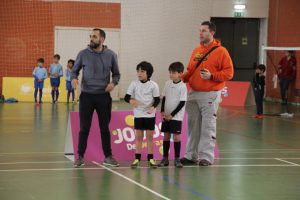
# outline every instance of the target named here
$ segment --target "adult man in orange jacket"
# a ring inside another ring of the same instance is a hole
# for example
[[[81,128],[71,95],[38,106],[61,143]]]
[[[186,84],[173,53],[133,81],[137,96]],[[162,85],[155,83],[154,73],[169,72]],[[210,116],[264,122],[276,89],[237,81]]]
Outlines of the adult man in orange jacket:
[[[214,152],[216,137],[216,115],[221,98],[221,90],[225,87],[225,82],[233,78],[233,65],[229,54],[226,48],[222,47],[218,40],[214,39],[214,35],[216,31],[216,26],[212,22],[206,21],[201,24],[200,31],[200,45],[194,49],[188,65],[187,70],[182,76],[183,82],[188,82],[191,88],[186,106],[186,110],[188,115],[188,140],[184,157],[181,160],[183,164],[195,164],[199,159],[199,166],[207,166],[212,164],[214,160]],[[197,66],[200,59],[215,46],[219,47],[208,54],[198,67]]]

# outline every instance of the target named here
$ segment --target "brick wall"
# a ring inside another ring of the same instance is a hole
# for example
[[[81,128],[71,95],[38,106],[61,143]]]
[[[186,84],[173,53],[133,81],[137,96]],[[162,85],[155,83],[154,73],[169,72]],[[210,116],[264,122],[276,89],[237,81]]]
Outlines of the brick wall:
[[[29,1],[11,0],[2,0],[0,4],[0,90],[0,94],[2,90],[2,77],[26,77],[31,76],[33,70],[36,64],[36,59],[40,57],[44,57],[47,69],[52,61],[52,57],[54,53],[54,26],[86,27],[120,28],[121,22],[121,5],[117,3],[66,2]]]

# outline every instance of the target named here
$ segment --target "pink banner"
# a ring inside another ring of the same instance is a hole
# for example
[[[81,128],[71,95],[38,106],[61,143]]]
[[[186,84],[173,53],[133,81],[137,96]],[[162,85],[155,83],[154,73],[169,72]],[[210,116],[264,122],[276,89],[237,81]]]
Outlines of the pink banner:
[[[112,111],[112,119],[110,125],[111,135],[111,139],[112,151],[115,158],[120,161],[126,161],[134,159],[135,147],[135,140],[134,119],[132,111]],[[85,156],[85,161],[103,161],[104,157],[101,145],[100,128],[99,130],[98,119],[96,111],[93,116],[93,119],[88,140],[88,144]],[[158,111],[156,117],[156,122],[154,136],[154,158],[158,160],[162,158],[163,148],[163,132],[160,131],[161,123],[161,117]],[[70,112],[70,122],[73,141],[73,147],[76,160],[77,158],[78,136],[80,128],[79,117],[79,112]],[[181,138],[182,143],[181,148],[181,156],[183,156],[185,151],[185,147],[187,140],[187,121],[185,116],[184,121],[183,119]],[[143,149],[142,154],[142,158],[146,160],[147,152],[147,142],[145,138],[144,138],[142,146]],[[174,159],[173,141],[170,148],[170,159]],[[219,152],[216,146],[215,152],[215,156],[217,159]]]
[[[245,106],[247,98],[247,96],[251,88],[251,83],[249,82],[230,81],[229,81],[227,83],[226,81],[226,86],[222,91],[222,99],[221,106]]]

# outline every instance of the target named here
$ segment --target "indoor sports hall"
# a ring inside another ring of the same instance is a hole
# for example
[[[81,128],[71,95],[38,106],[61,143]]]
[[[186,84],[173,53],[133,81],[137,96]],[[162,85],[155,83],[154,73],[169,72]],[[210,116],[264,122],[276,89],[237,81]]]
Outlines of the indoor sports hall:
[[[194,200],[300,200],[300,194],[300,35],[300,5],[298,0],[106,0],[0,0],[0,196],[0,200],[82,200],[155,199]]]

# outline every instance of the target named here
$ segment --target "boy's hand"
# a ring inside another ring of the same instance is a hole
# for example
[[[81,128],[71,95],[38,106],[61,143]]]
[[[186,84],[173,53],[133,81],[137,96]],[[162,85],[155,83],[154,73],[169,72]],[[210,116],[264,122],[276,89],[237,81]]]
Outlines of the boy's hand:
[[[59,74],[57,73],[54,74],[55,77],[59,77]]]
[[[115,85],[113,83],[109,83],[106,88],[105,90],[106,92],[110,92],[114,89]]]
[[[139,103],[137,100],[133,99],[132,98],[129,102],[134,108],[138,107]]]
[[[38,82],[42,82],[41,78],[40,80],[39,78]]]
[[[76,89],[78,85],[78,80],[77,79],[73,79],[71,83],[73,88]]]
[[[155,109],[153,106],[151,107],[150,108],[147,112],[149,114],[151,114],[156,111],[156,107]]]
[[[173,116],[172,118],[172,115],[168,114],[165,115],[165,120],[168,121],[172,120]]]

